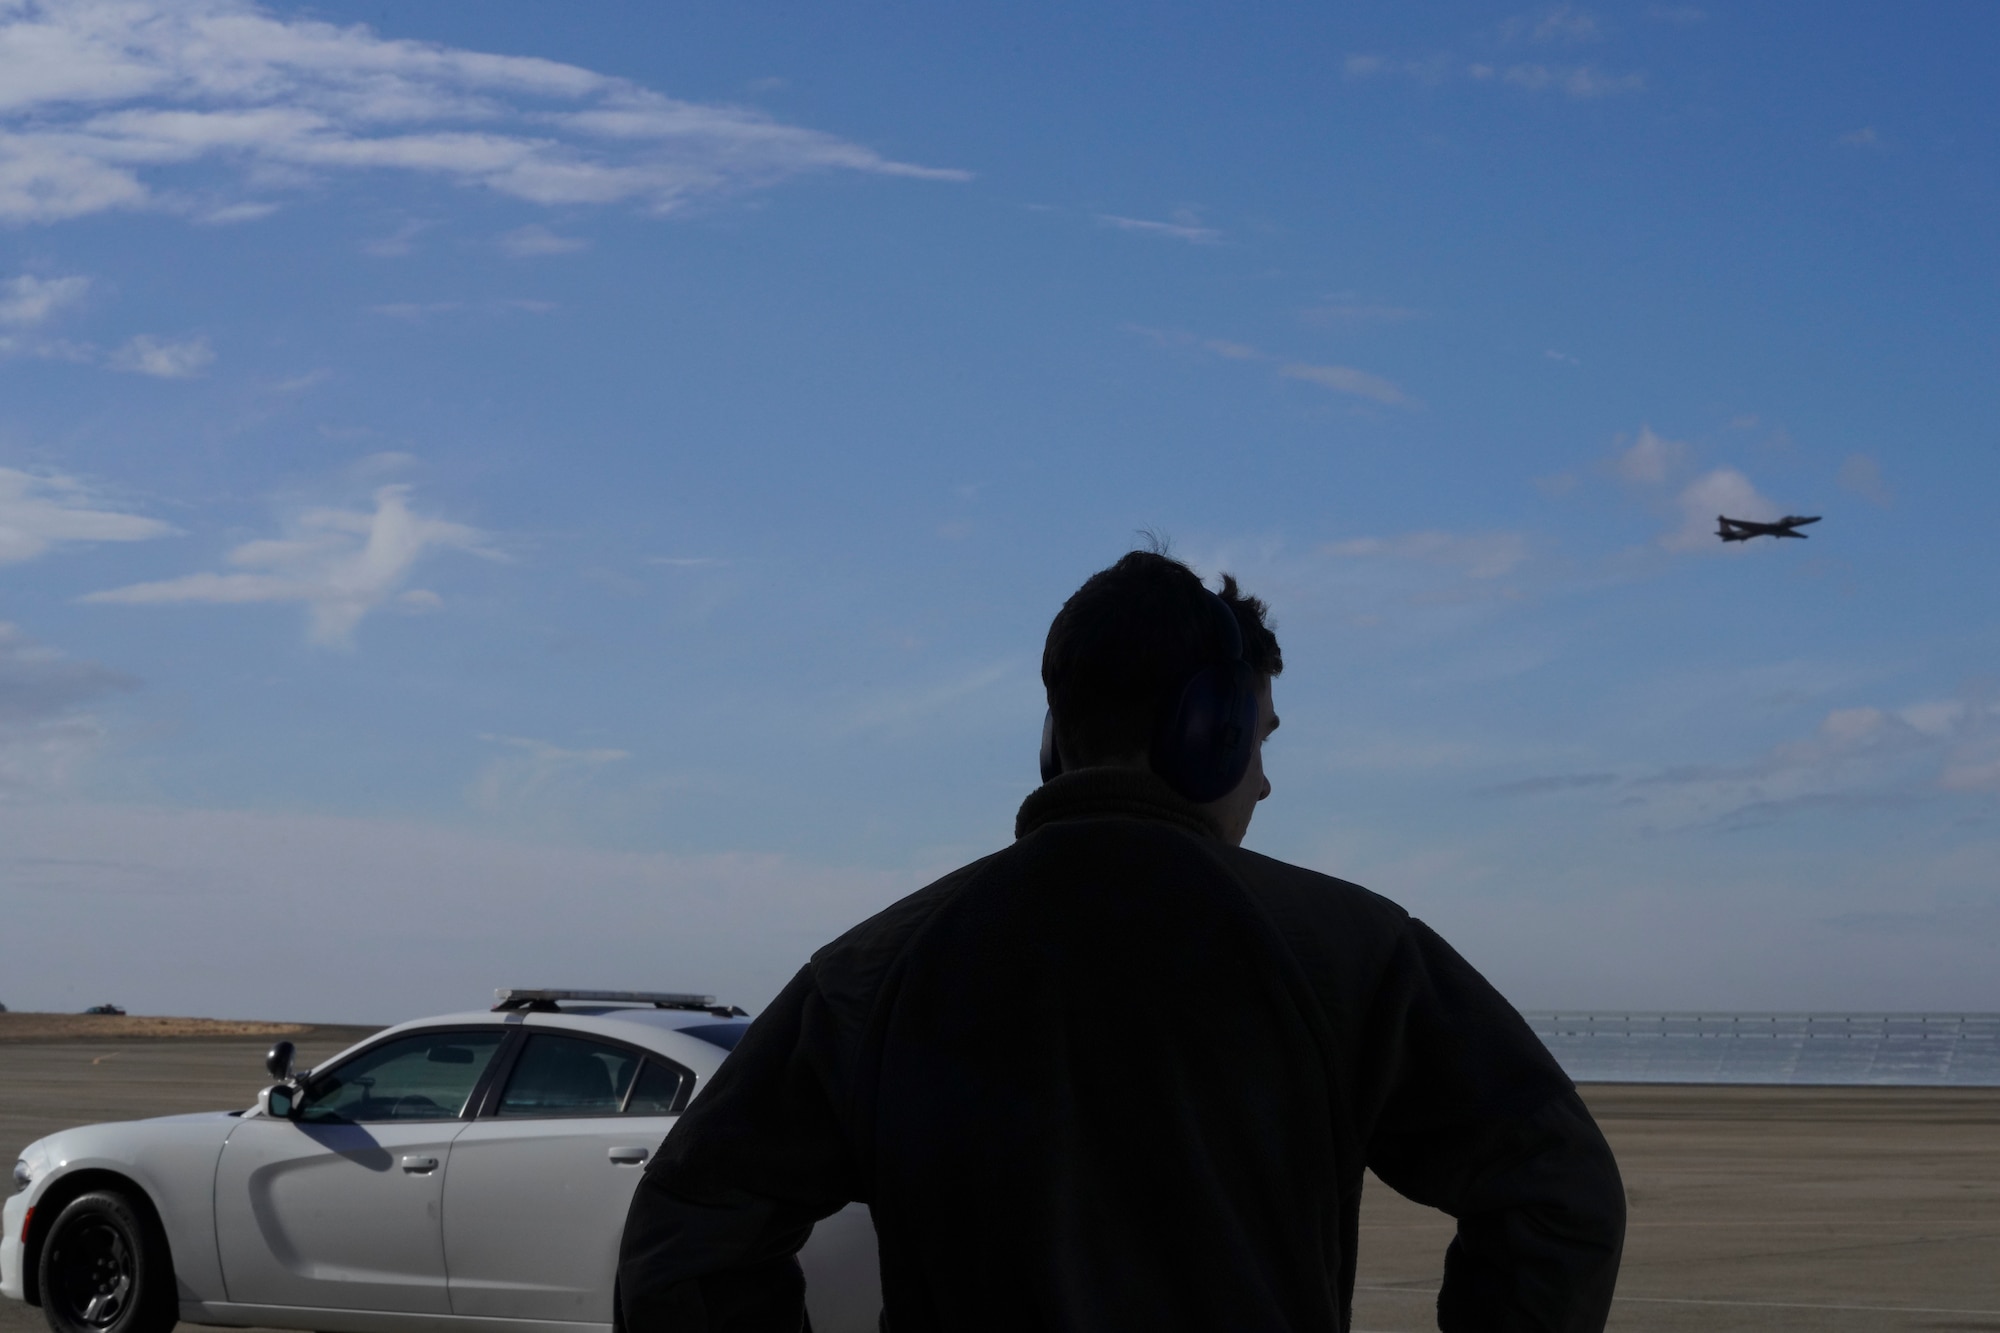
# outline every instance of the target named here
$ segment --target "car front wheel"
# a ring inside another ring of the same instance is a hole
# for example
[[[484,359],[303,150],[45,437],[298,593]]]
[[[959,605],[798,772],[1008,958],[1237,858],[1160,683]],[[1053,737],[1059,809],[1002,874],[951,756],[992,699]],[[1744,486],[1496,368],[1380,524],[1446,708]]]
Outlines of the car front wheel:
[[[123,1194],[98,1190],[73,1199],[58,1216],[43,1247],[39,1269],[39,1286],[44,1312],[53,1333],[168,1333],[178,1320],[178,1303],[167,1245],[155,1222]]]

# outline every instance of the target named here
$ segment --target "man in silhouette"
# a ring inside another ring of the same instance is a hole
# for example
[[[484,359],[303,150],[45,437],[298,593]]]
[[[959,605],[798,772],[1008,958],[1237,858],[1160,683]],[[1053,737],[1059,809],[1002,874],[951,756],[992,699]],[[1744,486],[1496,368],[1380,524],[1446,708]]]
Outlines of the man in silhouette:
[[[1042,664],[1051,709],[1041,785],[1020,807],[1014,843],[897,903],[821,949],[755,1024],[664,1145],[632,1202],[619,1274],[628,1333],[799,1329],[803,1286],[794,1256],[813,1222],[853,1199],[869,1203],[879,1238],[886,1328],[895,1332],[1060,1330],[1136,1333],[1346,1330],[1350,1316],[1363,1171],[1458,1219],[1437,1308],[1442,1330],[1601,1330],[1623,1245],[1624,1199],[1614,1159],[1570,1083],[1510,1005],[1438,936],[1379,895],[1240,848],[1257,803],[1270,793],[1260,747],[1278,724],[1270,688],[1283,663],[1262,605],[1225,576],[1219,595],[1165,555],[1135,551],[1087,581],[1054,619]]]

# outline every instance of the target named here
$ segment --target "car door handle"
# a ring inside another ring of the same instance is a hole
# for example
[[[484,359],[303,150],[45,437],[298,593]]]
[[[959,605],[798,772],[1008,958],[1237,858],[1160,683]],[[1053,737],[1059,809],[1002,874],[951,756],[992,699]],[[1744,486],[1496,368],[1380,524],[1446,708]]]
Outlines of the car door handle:
[[[649,1150],[643,1147],[612,1147],[608,1149],[608,1159],[614,1163],[635,1165],[643,1163],[649,1155]]]
[[[405,1155],[400,1158],[400,1166],[404,1172],[414,1174],[425,1174],[435,1170],[438,1165],[438,1158],[430,1156]]]

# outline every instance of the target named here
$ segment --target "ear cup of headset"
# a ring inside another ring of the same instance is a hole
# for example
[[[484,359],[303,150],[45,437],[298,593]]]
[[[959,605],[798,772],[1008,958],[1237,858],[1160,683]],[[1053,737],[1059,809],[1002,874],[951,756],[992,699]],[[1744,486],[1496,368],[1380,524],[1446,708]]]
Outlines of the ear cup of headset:
[[[1214,664],[1189,679],[1174,710],[1162,720],[1149,757],[1154,771],[1187,800],[1199,803],[1215,800],[1233,790],[1242,781],[1254,749],[1258,702],[1255,673],[1241,659]]]
[[[1042,783],[1046,783],[1062,773],[1062,765],[1057,744],[1052,710],[1045,712],[1040,749],[1040,770]]]

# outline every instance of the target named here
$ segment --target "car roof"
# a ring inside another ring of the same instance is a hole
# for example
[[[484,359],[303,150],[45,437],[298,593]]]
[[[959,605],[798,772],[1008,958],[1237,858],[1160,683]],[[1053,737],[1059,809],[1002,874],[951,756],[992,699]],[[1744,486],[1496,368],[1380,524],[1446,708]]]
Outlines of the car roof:
[[[327,1067],[360,1049],[405,1032],[448,1027],[508,1027],[553,1028],[594,1033],[646,1047],[695,1068],[697,1074],[706,1078],[729,1052],[699,1036],[683,1035],[681,1029],[718,1026],[748,1026],[749,1017],[721,1018],[704,1010],[664,1009],[626,1005],[575,1004],[552,1010],[498,1012],[483,1010],[431,1016],[395,1024],[322,1061],[316,1067]]]

